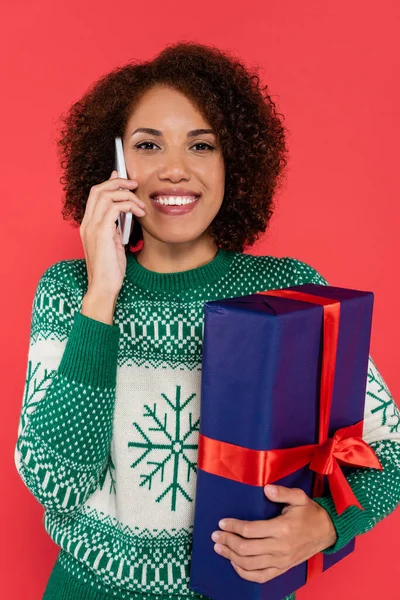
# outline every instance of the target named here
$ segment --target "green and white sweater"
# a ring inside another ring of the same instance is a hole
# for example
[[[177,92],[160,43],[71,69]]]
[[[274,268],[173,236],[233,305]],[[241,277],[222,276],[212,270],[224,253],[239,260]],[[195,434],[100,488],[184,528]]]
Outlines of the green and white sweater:
[[[156,273],[141,266],[132,252],[127,253],[127,270],[116,306],[113,326],[81,315],[81,303],[88,286],[85,259],[64,260],[50,266],[40,278],[33,302],[28,363],[15,455],[16,468],[28,489],[45,508],[44,526],[60,551],[44,597],[49,600],[156,599],[205,599],[189,588],[190,563],[197,464],[202,357],[203,305],[206,301],[251,294],[263,290],[283,288],[310,282],[329,285],[311,265],[290,257],[255,256],[220,249],[214,259],[201,267],[177,273]],[[400,501],[400,414],[388,388],[370,356],[366,395],[364,439],[373,446],[385,470],[356,469],[347,477],[364,510],[352,506],[339,517],[329,496],[317,500],[329,512],[338,534],[337,542],[324,552],[334,553],[355,536],[365,532],[394,510]]]

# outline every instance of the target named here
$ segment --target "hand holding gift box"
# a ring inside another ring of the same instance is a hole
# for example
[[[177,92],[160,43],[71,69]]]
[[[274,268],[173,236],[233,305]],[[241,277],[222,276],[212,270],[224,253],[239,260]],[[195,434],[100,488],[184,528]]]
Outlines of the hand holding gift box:
[[[309,535],[313,540],[296,556],[297,563],[272,574],[250,581],[236,575],[229,561],[215,553],[211,536],[221,517],[232,517],[234,523],[254,521],[248,528],[272,527],[300,508],[290,504],[280,517],[280,506],[264,495],[264,483],[275,481],[286,488],[300,488],[285,492],[301,495],[308,512],[315,503],[308,497],[322,495],[328,488],[324,479],[327,474],[338,512],[351,505],[359,505],[345,477],[349,465],[380,469],[381,465],[371,448],[362,439],[362,431],[373,300],[373,293],[311,284],[206,303],[204,341],[198,471],[190,587],[196,591],[207,595],[214,600],[264,598],[279,600],[305,584],[308,578],[330,567],[354,549],[354,540],[333,556],[317,554],[329,540],[310,524]]]
[[[250,581],[264,583],[306,560],[335,543],[336,539],[336,532],[328,513],[317,503],[308,497],[301,489],[270,485],[263,488],[270,501],[288,504],[282,511],[282,515],[272,519],[257,521],[243,521],[236,519],[226,519],[218,524],[224,531],[219,533],[218,542],[221,546],[220,554],[229,559],[240,576]],[[212,540],[218,541],[213,533]]]

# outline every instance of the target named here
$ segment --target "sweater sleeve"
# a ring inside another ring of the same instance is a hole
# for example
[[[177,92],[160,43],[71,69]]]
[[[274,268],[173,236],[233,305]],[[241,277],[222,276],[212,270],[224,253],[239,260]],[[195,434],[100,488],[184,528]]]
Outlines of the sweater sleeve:
[[[356,536],[369,531],[380,521],[394,511],[400,502],[400,412],[383,378],[379,372],[371,356],[369,354],[364,416],[363,439],[373,448],[383,467],[383,470],[364,468],[353,468],[346,478],[364,510],[351,506],[340,515],[337,514],[333,501],[330,495],[313,499],[327,511],[336,529],[337,537],[336,543],[325,549],[324,554],[332,554],[338,551]],[[313,283],[321,285],[330,285],[315,269],[306,263],[292,259],[298,283]]]
[[[26,376],[14,456],[18,473],[29,490],[45,508],[62,513],[69,513],[80,507],[95,490],[107,462],[111,441],[116,382],[117,358],[119,335],[119,328],[93,319],[80,314],[82,295],[77,286],[73,287],[63,273],[62,265],[72,261],[62,261],[46,270],[38,283],[33,302]]]

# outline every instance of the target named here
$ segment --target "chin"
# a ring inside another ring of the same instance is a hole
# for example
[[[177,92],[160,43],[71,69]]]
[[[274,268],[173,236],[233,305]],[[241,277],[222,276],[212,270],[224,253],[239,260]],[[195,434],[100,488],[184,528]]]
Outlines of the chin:
[[[150,231],[148,232],[150,236],[156,239],[160,242],[167,244],[181,244],[190,243],[195,241],[204,234],[204,231],[196,231],[191,233],[186,229],[182,228],[178,231],[174,232],[165,232],[165,235],[158,233],[156,234]]]

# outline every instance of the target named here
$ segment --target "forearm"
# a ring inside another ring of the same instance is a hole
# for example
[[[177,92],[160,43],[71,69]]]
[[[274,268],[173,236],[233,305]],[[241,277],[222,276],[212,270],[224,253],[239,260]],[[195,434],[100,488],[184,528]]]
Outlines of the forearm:
[[[327,555],[338,551],[356,536],[364,533],[370,530],[381,520],[390,514],[400,504],[400,443],[389,440],[371,443],[371,446],[375,451],[383,467],[382,471],[375,469],[356,469],[347,476],[347,480],[364,510],[351,506],[338,516],[331,496],[326,496],[319,498],[314,498],[329,514],[337,533],[337,538],[335,543],[324,550]]]
[[[81,314],[90,318],[105,323],[103,324],[113,325],[113,320],[117,299],[118,297],[113,295],[109,295],[93,290],[88,290],[82,301]]]
[[[336,552],[355,536],[366,532],[395,509],[400,502],[400,412],[386,384],[371,357],[369,357],[363,433],[363,438],[375,451],[384,469],[354,468],[346,478],[364,510],[351,506],[340,517],[336,511],[331,497],[327,496],[316,500],[327,510],[337,530],[338,538],[335,544],[325,550],[326,554]]]
[[[15,455],[15,462],[23,480],[39,501],[48,508],[65,512],[73,510],[87,498],[95,489],[108,457],[112,430],[115,395],[119,331],[116,327],[82,314],[79,310],[71,313],[65,307],[65,303],[58,303],[65,311],[57,324],[53,324],[54,334],[48,336],[43,325],[43,333],[31,340],[23,407]],[[49,316],[54,317],[52,303],[38,298],[37,306],[49,306]],[[72,325],[65,325],[65,314],[71,314]],[[65,343],[66,331],[68,335]]]

